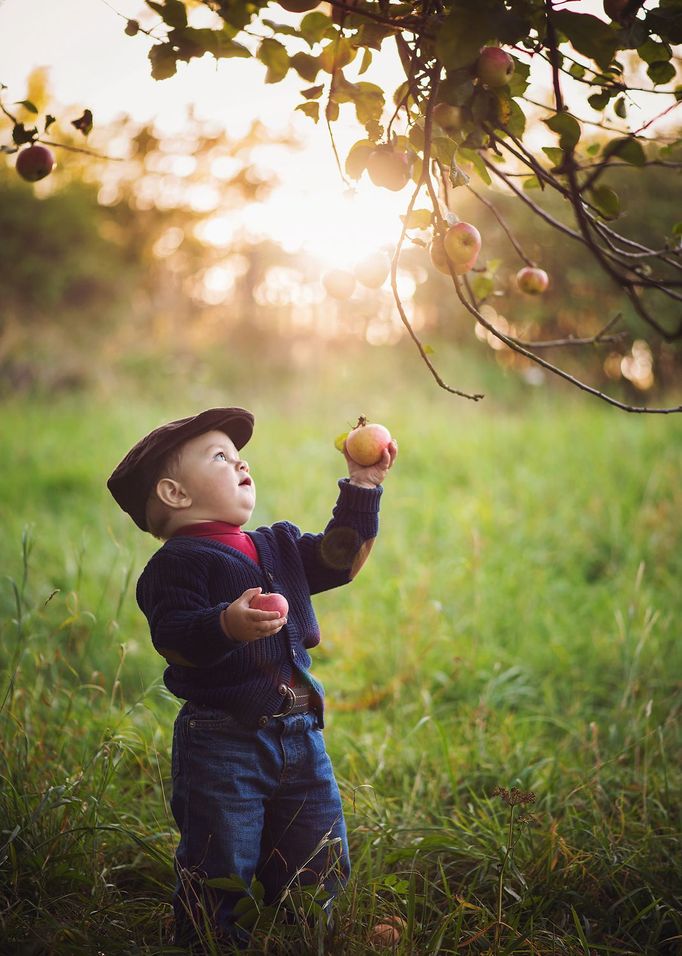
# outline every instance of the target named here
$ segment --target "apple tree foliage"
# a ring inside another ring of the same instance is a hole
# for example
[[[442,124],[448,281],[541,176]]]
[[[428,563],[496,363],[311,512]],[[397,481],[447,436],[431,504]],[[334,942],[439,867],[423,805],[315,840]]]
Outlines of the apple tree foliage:
[[[380,189],[412,185],[392,263],[392,286],[400,316],[435,379],[444,389],[471,399],[483,397],[451,387],[443,379],[409,321],[398,294],[396,276],[399,255],[406,239],[425,246],[441,241],[457,219],[459,197],[465,189],[492,206],[479,192],[480,183],[499,186],[556,229],[558,242],[578,243],[616,287],[638,321],[638,337],[669,344],[682,341],[682,309],[676,319],[661,319],[656,299],[682,303],[681,222],[676,221],[673,193],[678,182],[675,143],[651,134],[655,119],[671,114],[682,99],[682,86],[676,86],[676,46],[682,43],[682,0],[605,0],[599,16],[585,4],[546,0],[334,0],[319,5],[310,0],[230,0],[144,0],[161,21],[147,31],[135,20],[128,20],[124,31],[133,38],[142,31],[153,41],[148,53],[152,76],[159,81],[175,75],[178,64],[203,56],[257,58],[264,66],[264,83],[278,83],[291,72],[301,80],[300,101],[295,107],[314,121],[327,123],[340,171],[345,180],[357,180],[367,171]],[[495,327],[483,305],[495,289],[494,276],[483,270],[465,273],[449,268],[454,294],[475,320],[509,348],[600,399],[630,412],[680,412],[682,407],[656,408],[625,404],[573,376],[545,356],[562,346],[594,347],[626,338],[619,313],[594,334],[551,341],[528,341]],[[620,197],[608,182],[611,168],[628,167],[639,178],[653,165],[670,168],[670,225],[656,244],[646,245],[619,231]],[[366,79],[372,64],[392,45],[396,48],[405,77],[394,91]],[[352,104],[358,123],[358,139],[345,157],[339,157],[332,132],[342,104]],[[625,122],[635,93],[646,91],[661,104],[654,119],[630,130]],[[542,104],[533,101],[529,92],[531,66],[542,61],[551,88]],[[524,253],[523,244],[500,214],[496,216],[513,256],[525,267],[541,267]],[[567,101],[566,87],[577,82],[599,120],[588,122]],[[542,195],[553,192],[564,198],[571,215],[565,222],[543,209]],[[539,110],[554,144],[537,149],[529,135]],[[191,26],[194,7],[208,7],[216,16],[212,28]],[[35,141],[38,132],[15,127],[14,144]],[[495,59],[501,48],[512,58],[511,68],[496,72]],[[496,52],[481,69],[481,51],[489,46]],[[79,121],[85,134],[92,117],[87,110]],[[591,130],[596,125],[607,131],[596,141]],[[281,9],[301,15],[295,25]]]

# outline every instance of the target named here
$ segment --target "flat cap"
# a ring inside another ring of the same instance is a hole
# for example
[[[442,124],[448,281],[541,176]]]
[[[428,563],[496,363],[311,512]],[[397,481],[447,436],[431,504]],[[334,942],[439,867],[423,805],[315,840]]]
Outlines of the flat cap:
[[[252,413],[240,407],[219,407],[206,410],[194,416],[170,422],[155,429],[136,443],[114,470],[107,482],[107,487],[122,510],[129,514],[143,531],[148,531],[145,515],[147,501],[157,476],[157,471],[162,459],[173,449],[185,441],[209,431],[218,430],[227,434],[237,449],[241,449],[249,440],[253,432],[254,418]]]

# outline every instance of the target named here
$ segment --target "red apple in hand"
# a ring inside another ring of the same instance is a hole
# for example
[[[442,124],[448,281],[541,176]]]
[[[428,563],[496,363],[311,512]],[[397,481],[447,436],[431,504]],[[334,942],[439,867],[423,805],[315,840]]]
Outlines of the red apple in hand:
[[[250,608],[266,611],[277,611],[280,617],[286,617],[289,607],[287,600],[283,595],[276,592],[263,592],[253,597],[249,603]]]
[[[35,182],[44,178],[51,172],[54,164],[54,158],[52,152],[46,147],[39,144],[34,144],[18,152],[16,163],[16,169],[20,176],[30,182]]]
[[[358,464],[365,467],[373,465],[379,462],[392,439],[389,431],[385,426],[375,423],[368,423],[365,417],[361,415],[356,426],[346,437],[345,446],[349,456]]]
[[[449,227],[443,238],[444,251],[449,259],[457,266],[476,260],[481,248],[481,236],[476,227],[468,223],[461,221]]]
[[[507,84],[514,72],[515,66],[513,58],[499,47],[485,47],[481,52],[476,62],[475,72],[480,82],[491,88],[498,88]]]
[[[541,294],[546,291],[549,283],[549,278],[547,273],[542,269],[531,267],[523,267],[517,274],[516,279],[519,289],[527,294],[536,295]]]

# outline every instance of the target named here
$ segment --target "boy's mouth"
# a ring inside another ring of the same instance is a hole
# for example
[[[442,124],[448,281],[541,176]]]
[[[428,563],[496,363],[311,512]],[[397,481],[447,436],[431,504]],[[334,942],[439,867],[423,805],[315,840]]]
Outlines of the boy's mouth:
[[[246,485],[250,486],[252,483],[251,477],[247,476],[239,482],[239,486]]]

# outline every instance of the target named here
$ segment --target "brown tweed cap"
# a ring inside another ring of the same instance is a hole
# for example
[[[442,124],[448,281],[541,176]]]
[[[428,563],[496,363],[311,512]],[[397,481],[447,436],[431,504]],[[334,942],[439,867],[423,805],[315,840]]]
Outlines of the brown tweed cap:
[[[155,429],[136,443],[114,470],[107,482],[107,487],[122,510],[129,514],[143,531],[148,531],[145,516],[146,504],[156,478],[158,466],[167,453],[185,441],[212,430],[220,430],[227,434],[237,449],[241,449],[249,440],[253,432],[254,418],[252,413],[240,407],[219,407],[206,410],[194,416],[170,422]]]

